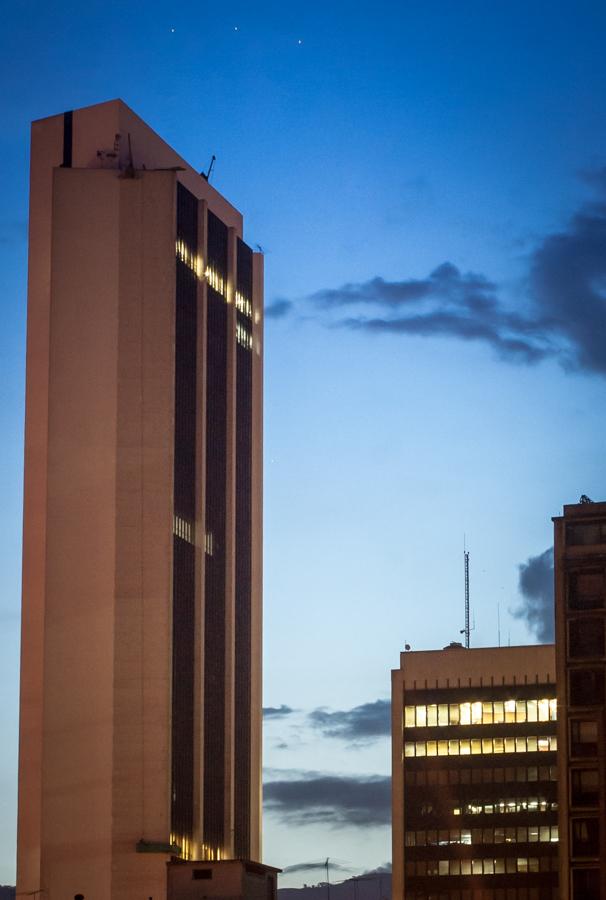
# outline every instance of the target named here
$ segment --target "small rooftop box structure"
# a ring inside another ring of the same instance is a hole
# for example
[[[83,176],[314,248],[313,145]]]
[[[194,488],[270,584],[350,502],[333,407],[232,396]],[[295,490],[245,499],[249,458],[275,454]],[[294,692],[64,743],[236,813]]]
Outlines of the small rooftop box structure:
[[[226,900],[277,900],[277,875],[282,870],[247,860],[196,861],[176,860],[168,863],[167,892],[167,900]]]

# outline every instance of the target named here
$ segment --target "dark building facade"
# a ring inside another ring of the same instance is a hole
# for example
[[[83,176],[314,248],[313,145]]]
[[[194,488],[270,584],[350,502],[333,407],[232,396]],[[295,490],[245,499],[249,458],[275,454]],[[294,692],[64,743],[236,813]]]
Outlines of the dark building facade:
[[[555,518],[554,550],[556,617],[556,649],[558,682],[560,769],[561,900],[603,900],[606,896],[606,529],[606,503],[585,503],[564,506],[563,516]]]
[[[458,647],[437,651],[402,653],[401,668],[393,672],[393,900],[556,900],[558,896],[558,849],[556,696],[553,645],[538,647],[495,648],[466,650]]]

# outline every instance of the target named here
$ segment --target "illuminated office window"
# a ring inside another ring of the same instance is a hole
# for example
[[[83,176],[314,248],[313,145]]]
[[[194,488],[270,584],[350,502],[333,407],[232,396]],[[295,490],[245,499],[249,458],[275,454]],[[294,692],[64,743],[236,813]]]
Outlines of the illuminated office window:
[[[461,725],[489,725],[493,724],[555,721],[557,717],[557,703],[554,697],[528,700],[484,701],[463,702],[458,704],[435,704],[411,706],[405,706],[405,727],[443,727]]]

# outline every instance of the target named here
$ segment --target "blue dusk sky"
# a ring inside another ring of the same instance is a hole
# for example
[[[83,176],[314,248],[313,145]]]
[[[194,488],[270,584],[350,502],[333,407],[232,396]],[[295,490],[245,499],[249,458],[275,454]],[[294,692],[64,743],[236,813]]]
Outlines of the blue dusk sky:
[[[415,649],[437,648],[458,639],[463,622],[463,541],[471,551],[472,645],[496,645],[500,618],[501,643],[530,643],[549,637],[551,517],[582,494],[605,500],[606,290],[606,8],[603,3],[482,0],[250,3],[80,3],[13,0],[4,11],[0,40],[2,185],[0,207],[1,350],[0,661],[0,884],[14,881],[29,121],[119,96],[197,168],[218,156],[212,183],[245,213],[245,239],[266,251],[265,512],[265,862],[287,868],[328,856],[340,860],[335,879],[390,861],[388,705],[389,673],[406,641]],[[287,873],[282,885],[319,880],[322,870]]]

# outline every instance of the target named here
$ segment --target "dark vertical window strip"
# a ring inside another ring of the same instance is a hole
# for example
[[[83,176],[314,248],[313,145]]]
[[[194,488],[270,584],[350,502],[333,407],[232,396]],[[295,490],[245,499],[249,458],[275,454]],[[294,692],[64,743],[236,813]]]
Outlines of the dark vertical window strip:
[[[173,689],[172,714],[172,777],[171,830],[177,842],[185,838],[191,840],[193,836],[194,758],[194,673],[193,669],[195,622],[195,547],[179,537],[173,535],[173,656],[172,667]]]
[[[252,575],[252,353],[238,344],[236,352],[236,522],[235,585],[235,656],[236,660],[235,681],[235,856],[242,858],[250,858],[251,729]],[[252,299],[252,252],[239,239],[237,250],[237,290],[247,297]],[[249,328],[251,322],[242,317]]]
[[[63,158],[62,167],[72,167],[73,143],[73,111],[65,111],[63,118]]]
[[[205,568],[204,688],[204,735],[203,842],[211,849],[223,848],[225,844],[224,822],[225,771],[226,653],[226,561],[227,407],[228,309],[222,296],[209,286],[207,292],[207,337],[206,360],[207,369],[206,426],[206,527],[210,537],[212,552],[207,554]]]
[[[194,544],[174,535],[173,542],[173,619],[172,756],[171,830],[176,840],[192,841],[194,829],[194,702],[195,648],[195,549]],[[174,514],[190,522],[192,527],[195,519],[196,473],[197,287],[195,274],[178,259],[176,263],[175,349],[174,480]],[[195,251],[197,244],[197,199],[179,184],[177,188],[177,236]]]
[[[219,218],[209,211],[208,214],[208,226],[207,257],[208,265],[225,278],[227,277],[227,268],[228,264],[227,260],[228,254],[227,244],[228,228]]]

